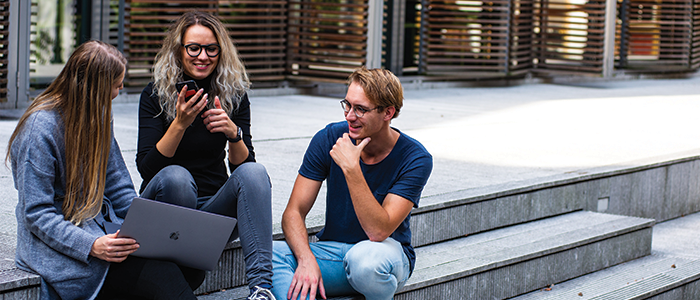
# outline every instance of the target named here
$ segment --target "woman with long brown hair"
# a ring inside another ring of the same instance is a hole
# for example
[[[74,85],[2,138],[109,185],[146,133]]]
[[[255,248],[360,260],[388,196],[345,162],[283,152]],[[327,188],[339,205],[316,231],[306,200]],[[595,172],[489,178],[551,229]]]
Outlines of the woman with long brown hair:
[[[189,278],[173,263],[128,256],[139,248],[134,239],[117,237],[117,233],[106,233],[107,222],[121,224],[136,193],[118,145],[113,135],[111,102],[123,87],[126,59],[115,47],[100,41],[89,41],[75,49],[62,71],[46,90],[33,101],[19,121],[10,139],[6,160],[11,161],[14,184],[18,191],[16,264],[19,268],[41,275],[41,299],[80,299],[109,298],[116,295],[154,299],[196,299],[192,291],[201,283],[202,278]]]

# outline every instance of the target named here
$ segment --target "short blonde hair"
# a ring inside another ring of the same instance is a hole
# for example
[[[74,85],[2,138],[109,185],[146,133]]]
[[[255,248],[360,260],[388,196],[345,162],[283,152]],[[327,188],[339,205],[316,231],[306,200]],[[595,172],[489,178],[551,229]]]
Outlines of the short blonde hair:
[[[403,89],[399,79],[390,71],[383,69],[367,69],[363,66],[352,73],[348,79],[348,85],[355,83],[359,85],[363,88],[366,97],[374,104],[381,108],[394,107],[395,111],[393,118],[398,116],[403,104]]]

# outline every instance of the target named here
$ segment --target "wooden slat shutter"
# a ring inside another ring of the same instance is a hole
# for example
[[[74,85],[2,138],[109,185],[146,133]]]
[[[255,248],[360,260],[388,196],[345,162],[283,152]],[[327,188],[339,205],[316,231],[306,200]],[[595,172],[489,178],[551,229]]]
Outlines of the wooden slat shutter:
[[[464,77],[474,77],[486,75],[502,75],[508,73],[509,29],[509,17],[511,9],[509,0],[497,0],[485,2],[480,1],[428,0],[423,22],[424,26],[423,57],[425,66],[424,71],[427,75],[448,75]]]
[[[2,0],[0,3],[0,103],[4,103],[8,101],[8,86],[9,50],[9,11],[10,0]]]
[[[173,21],[185,12],[194,9],[200,10],[215,14],[217,1],[195,1],[173,0],[129,0],[126,7],[125,24],[125,45],[124,51],[127,56],[129,63],[126,83],[135,89],[142,89],[152,78],[152,67],[154,63],[155,56],[160,49],[167,30]]]
[[[533,46],[535,42],[534,33],[535,26],[534,17],[534,0],[513,0],[512,2],[510,31],[509,72],[510,75],[516,75],[529,72],[533,66]]]
[[[344,82],[352,71],[366,63],[367,50],[368,0],[289,0],[289,19],[287,53],[288,53],[287,72],[293,76],[289,78],[306,80],[339,82]]]
[[[626,25],[625,32],[620,38],[624,44],[622,62],[617,64],[622,68],[652,71],[679,71],[691,69],[692,57],[691,49],[693,38],[693,0],[673,1],[639,0],[622,1],[619,9],[626,10],[621,14],[625,19],[621,23]]]
[[[119,0],[109,0],[109,18],[108,22],[109,26],[109,32],[108,41],[104,41],[118,47],[119,35]]]
[[[259,1],[251,0],[249,1],[219,1],[218,15],[229,31],[239,52],[241,58],[251,79],[256,87],[266,85],[262,82],[279,81],[286,79],[284,75],[286,59],[286,25],[287,21],[286,10],[286,1]]]
[[[535,47],[536,71],[540,72],[555,73],[562,72],[576,74],[591,74],[600,75],[603,71],[604,37],[605,31],[605,1],[591,1],[583,0],[579,1],[565,0],[540,0],[535,11],[536,26],[535,33],[537,42]]]
[[[254,86],[264,86],[273,81],[280,81],[284,79],[286,30],[286,1],[217,1],[148,0],[130,0],[127,9],[125,29],[126,33],[125,50],[129,59],[128,84],[136,88],[145,86],[152,78],[152,68],[156,54],[160,49],[163,39],[170,24],[184,12],[194,9],[205,11],[218,16],[227,28],[234,42]]]

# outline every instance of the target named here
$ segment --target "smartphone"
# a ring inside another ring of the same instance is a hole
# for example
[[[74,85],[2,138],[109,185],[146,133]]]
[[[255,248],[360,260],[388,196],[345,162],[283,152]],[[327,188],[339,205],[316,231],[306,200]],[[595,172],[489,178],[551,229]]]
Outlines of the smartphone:
[[[188,101],[192,96],[196,94],[199,89],[199,88],[194,80],[188,80],[186,81],[178,82],[177,81],[176,86],[178,93],[179,93],[185,85],[187,86],[187,90],[185,96],[185,100]],[[200,97],[198,100],[202,99]]]

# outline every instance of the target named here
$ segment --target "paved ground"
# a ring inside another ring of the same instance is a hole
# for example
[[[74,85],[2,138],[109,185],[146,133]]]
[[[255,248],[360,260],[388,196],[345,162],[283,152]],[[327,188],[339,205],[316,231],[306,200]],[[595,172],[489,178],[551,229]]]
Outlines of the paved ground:
[[[434,170],[423,194],[422,204],[431,203],[431,196],[457,191],[477,194],[491,192],[515,184],[530,184],[573,176],[594,169],[616,168],[700,154],[700,119],[696,116],[700,108],[700,76],[685,79],[598,82],[581,85],[532,84],[510,87],[486,88],[450,88],[406,91],[404,109],[392,125],[422,142],[434,157]],[[277,228],[305,149],[312,135],[329,122],[342,120],[343,116],[339,103],[342,93],[332,97],[306,96],[257,96],[254,90],[251,94],[253,126],[252,130],[258,161],[266,166],[273,182],[273,216]],[[137,95],[126,95],[114,102],[115,131],[135,185],[139,186],[141,180],[135,168],[137,125]],[[16,230],[14,212],[17,196],[12,184],[11,170],[0,166],[0,234],[14,235]],[[0,153],[4,159],[9,136],[17,120],[0,120]],[[317,201],[308,222],[312,225],[322,223],[323,201]]]

